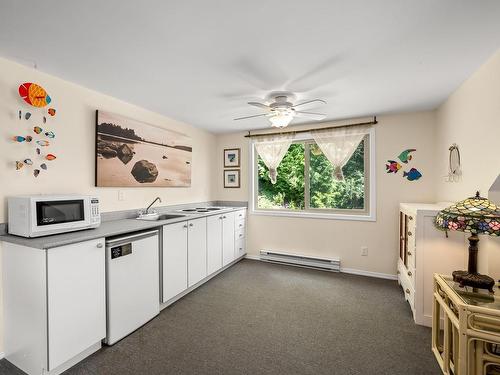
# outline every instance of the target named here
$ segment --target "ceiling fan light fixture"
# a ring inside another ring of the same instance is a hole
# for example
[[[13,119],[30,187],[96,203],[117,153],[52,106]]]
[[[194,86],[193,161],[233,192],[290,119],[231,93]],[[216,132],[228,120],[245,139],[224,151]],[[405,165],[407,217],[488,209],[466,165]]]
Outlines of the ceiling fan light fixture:
[[[269,118],[270,122],[273,127],[282,128],[288,126],[293,119],[293,114],[288,113],[286,114],[278,113]]]

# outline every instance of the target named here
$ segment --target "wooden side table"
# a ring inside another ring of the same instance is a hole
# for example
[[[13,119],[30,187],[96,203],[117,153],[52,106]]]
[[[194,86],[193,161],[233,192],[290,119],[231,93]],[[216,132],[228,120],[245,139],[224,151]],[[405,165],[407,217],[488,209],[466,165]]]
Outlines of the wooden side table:
[[[432,334],[432,349],[439,364],[444,374],[463,375],[495,375],[500,374],[500,293],[498,283],[495,288],[496,294],[490,293],[486,290],[467,287],[461,288],[454,282],[450,276],[435,274],[434,279]]]

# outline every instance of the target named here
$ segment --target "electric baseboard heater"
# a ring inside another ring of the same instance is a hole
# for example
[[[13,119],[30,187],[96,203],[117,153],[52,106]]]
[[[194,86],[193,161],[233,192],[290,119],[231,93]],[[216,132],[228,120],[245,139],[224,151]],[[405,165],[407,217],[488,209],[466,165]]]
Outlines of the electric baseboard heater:
[[[262,250],[260,252],[260,259],[264,261],[295,266],[310,268],[334,272],[340,272],[340,259],[336,258],[329,259],[325,258],[314,257],[270,251]]]

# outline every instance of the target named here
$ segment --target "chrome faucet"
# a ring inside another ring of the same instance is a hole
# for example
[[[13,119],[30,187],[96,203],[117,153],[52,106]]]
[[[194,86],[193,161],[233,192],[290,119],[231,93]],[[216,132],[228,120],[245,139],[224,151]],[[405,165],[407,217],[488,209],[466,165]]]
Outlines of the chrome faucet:
[[[160,197],[156,197],[152,203],[144,210],[144,214],[149,214],[149,210],[153,205],[155,203],[158,201],[160,203],[162,202]]]

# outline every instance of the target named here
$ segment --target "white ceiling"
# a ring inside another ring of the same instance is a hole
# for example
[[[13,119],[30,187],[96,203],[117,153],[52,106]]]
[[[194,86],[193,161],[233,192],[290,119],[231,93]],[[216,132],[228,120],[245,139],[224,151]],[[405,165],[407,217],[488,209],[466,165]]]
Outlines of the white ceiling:
[[[272,90],[292,90],[301,99],[323,98],[329,103],[317,110],[327,114],[327,119],[337,119],[384,113],[435,108],[500,47],[500,0],[438,0],[256,0],[252,1],[230,0],[137,1],[109,0],[63,1],[22,1],[0,0],[0,56],[21,62],[36,61],[38,69],[171,117],[216,132],[227,132],[268,127],[269,123],[265,118],[233,122],[234,117],[258,114],[260,109],[246,105],[246,101],[263,99]]]

